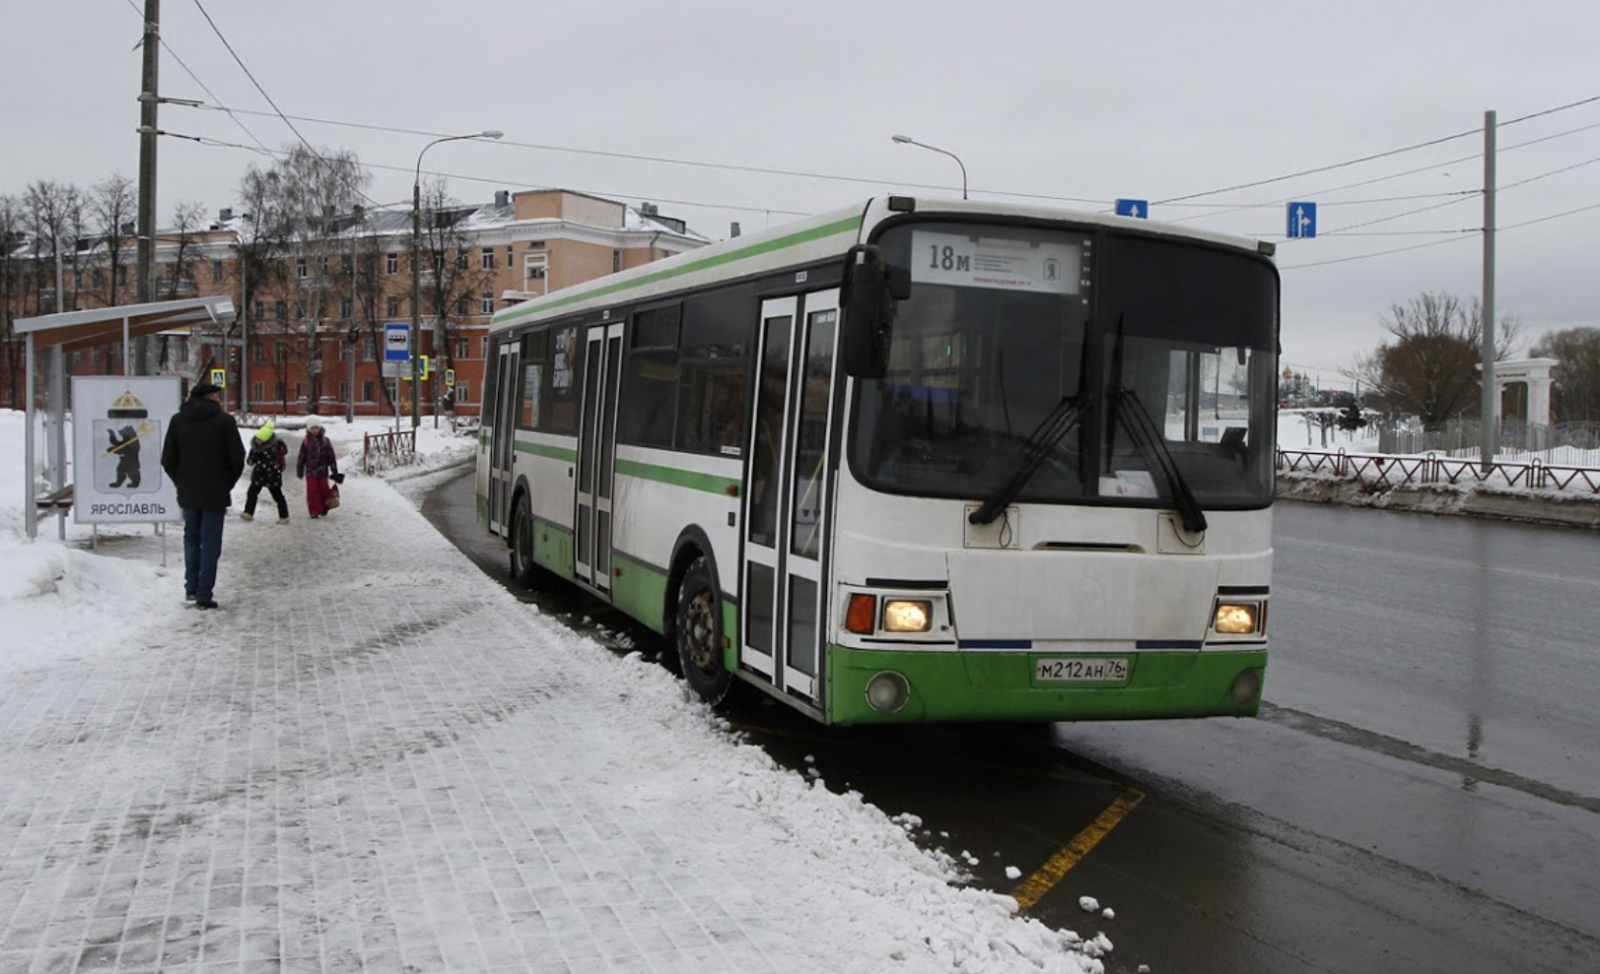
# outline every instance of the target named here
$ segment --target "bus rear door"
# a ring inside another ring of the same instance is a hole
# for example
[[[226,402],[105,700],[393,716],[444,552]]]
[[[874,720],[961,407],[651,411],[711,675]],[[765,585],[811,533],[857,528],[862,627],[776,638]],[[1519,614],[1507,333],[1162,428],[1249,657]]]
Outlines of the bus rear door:
[[[611,587],[612,491],[614,476],[614,442],[623,328],[621,322],[588,328],[583,363],[582,409],[579,428],[575,523],[575,577],[597,589],[608,593]]]
[[[754,414],[747,454],[750,460],[744,529],[745,570],[741,592],[741,662],[792,696],[820,705],[823,622],[827,616],[825,577],[827,547],[835,346],[839,309],[837,288],[762,303]]]
[[[516,403],[520,385],[518,372],[519,346],[516,341],[503,341],[498,347],[494,365],[495,370],[494,401],[483,405],[492,410],[490,425],[488,496],[490,530],[503,536],[509,536],[509,505],[514,483],[513,461],[515,456]]]

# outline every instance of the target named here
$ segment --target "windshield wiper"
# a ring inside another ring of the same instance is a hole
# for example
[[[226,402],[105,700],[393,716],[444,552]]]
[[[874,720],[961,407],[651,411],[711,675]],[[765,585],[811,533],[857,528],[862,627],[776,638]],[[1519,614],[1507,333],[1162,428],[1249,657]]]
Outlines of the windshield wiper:
[[[1058,443],[1077,425],[1080,418],[1082,401],[1079,395],[1064,396],[1029,436],[1023,460],[1003,485],[987,498],[979,509],[968,516],[971,524],[990,524],[1017,497]]]
[[[1165,443],[1165,439],[1134,391],[1120,386],[1111,392],[1117,417],[1134,445],[1145,456],[1153,459],[1165,478],[1186,530],[1193,533],[1206,531],[1207,522],[1203,512]]]

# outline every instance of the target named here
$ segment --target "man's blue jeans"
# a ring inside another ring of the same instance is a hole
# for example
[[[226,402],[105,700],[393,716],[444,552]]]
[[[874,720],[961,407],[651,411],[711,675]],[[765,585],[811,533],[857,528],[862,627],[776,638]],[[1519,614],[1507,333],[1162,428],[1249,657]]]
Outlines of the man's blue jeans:
[[[186,593],[193,593],[198,601],[212,601],[218,563],[221,551],[226,509],[197,509],[185,507],[181,509],[184,522],[185,587]]]

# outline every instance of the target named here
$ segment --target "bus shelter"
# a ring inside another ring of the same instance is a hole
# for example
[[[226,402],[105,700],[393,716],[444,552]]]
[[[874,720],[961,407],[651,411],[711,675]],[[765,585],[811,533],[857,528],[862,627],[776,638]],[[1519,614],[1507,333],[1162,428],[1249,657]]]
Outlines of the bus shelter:
[[[218,296],[124,305],[83,311],[62,312],[14,321],[14,330],[25,338],[26,406],[24,504],[27,537],[35,539],[40,511],[55,511],[61,536],[65,538],[65,513],[69,506],[72,486],[66,477],[67,451],[65,436],[66,400],[66,353],[115,342],[122,343],[122,370],[126,376],[134,339],[165,332],[190,334],[195,325],[228,326],[236,315],[230,298]],[[42,487],[36,481],[36,361],[48,351],[49,370],[45,393],[45,407],[48,424],[49,483]]]

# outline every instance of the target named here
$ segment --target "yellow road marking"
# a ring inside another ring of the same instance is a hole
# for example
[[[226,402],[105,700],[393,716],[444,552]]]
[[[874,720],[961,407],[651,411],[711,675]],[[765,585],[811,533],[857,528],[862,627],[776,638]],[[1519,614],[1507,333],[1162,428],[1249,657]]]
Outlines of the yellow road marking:
[[[1141,792],[1131,789],[1110,805],[1092,822],[1071,839],[1068,844],[1049,859],[1032,875],[1022,882],[1012,893],[1022,911],[1031,908],[1046,894],[1146,796]]]

